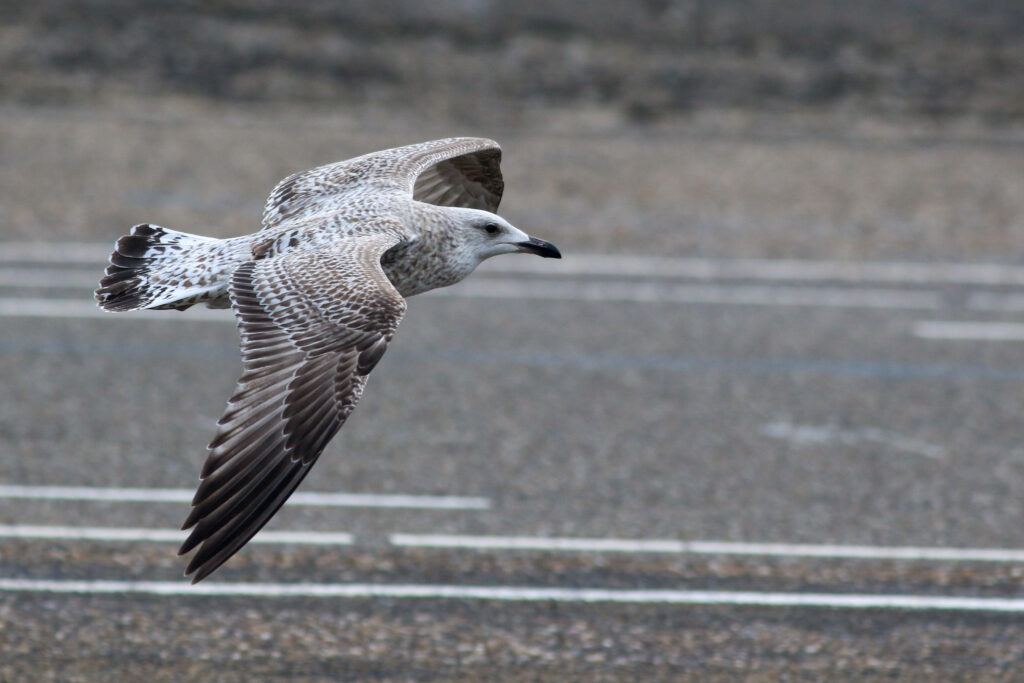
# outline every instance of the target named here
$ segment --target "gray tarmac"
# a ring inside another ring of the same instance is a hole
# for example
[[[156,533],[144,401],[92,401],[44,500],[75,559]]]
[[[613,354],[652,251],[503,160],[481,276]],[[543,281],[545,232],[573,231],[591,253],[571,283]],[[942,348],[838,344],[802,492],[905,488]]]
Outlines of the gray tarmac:
[[[555,262],[551,276],[514,275],[486,268],[452,295],[414,298],[395,343],[374,374],[359,410],[324,455],[302,490],[484,497],[489,509],[429,510],[285,506],[267,531],[343,531],[354,535],[352,546],[251,545],[219,571],[212,582],[345,583],[742,591],[1019,598],[1023,563],[748,556],[712,554],[401,548],[389,542],[394,533],[623,539],[661,539],[954,548],[1020,548],[1024,454],[1020,421],[1024,350],[1020,342],[925,339],[913,333],[920,321],[1014,322],[1021,314],[979,311],[964,304],[980,293],[1014,294],[1015,285],[830,283],[848,294],[885,288],[875,306],[761,305],[545,299],[531,289],[615,283],[624,287],[715,285],[728,292],[761,286],[768,301],[827,289],[822,282],[769,283],[559,275]],[[8,591],[0,594],[5,653],[0,675],[7,680],[199,680],[609,680],[893,678],[912,680],[1012,680],[1024,674],[1024,621],[1019,612],[492,601],[465,599],[205,597]],[[192,488],[214,423],[239,369],[234,325],[166,314],[165,319],[4,317],[0,353],[3,484]],[[185,582],[172,543],[7,538],[0,546],[3,579]],[[0,524],[173,529],[185,517],[185,503],[0,499]],[[39,266],[51,275],[50,287],[31,293],[57,301],[86,301],[77,283],[90,266]],[[904,294],[935,295],[938,308],[925,310],[899,304]],[[0,300],[17,299],[24,291],[8,285]]]

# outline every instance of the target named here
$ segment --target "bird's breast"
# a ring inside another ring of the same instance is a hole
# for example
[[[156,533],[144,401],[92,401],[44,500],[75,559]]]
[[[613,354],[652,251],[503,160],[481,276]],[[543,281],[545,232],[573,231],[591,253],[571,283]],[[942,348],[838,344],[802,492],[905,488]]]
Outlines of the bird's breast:
[[[471,273],[475,265],[459,257],[459,253],[443,249],[434,249],[420,241],[413,241],[397,245],[383,255],[381,261],[383,270],[389,279],[403,297],[408,297],[434,289],[455,284]]]

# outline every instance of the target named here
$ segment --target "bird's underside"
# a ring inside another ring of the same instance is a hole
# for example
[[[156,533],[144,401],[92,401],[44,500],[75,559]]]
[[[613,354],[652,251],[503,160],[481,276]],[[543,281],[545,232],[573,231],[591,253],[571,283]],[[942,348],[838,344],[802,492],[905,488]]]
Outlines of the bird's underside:
[[[418,240],[429,245],[432,233],[415,233],[396,197],[443,207],[464,207],[495,212],[503,190],[498,144],[483,139],[456,138],[389,150],[294,175],[281,182],[267,200],[261,233],[221,241],[144,224],[119,241],[96,296],[105,310],[120,311],[142,308],[184,308],[200,301],[214,306],[231,304],[239,324],[243,371],[211,442],[192,509],[183,527],[192,530],[179,553],[194,552],[186,571],[195,583],[209,575],[250,540],[290,496],[357,405],[368,375],[383,355],[406,309],[405,300],[382,266],[381,259],[391,248]],[[532,238],[517,250],[558,256],[552,245]],[[421,266],[404,264],[410,272]]]

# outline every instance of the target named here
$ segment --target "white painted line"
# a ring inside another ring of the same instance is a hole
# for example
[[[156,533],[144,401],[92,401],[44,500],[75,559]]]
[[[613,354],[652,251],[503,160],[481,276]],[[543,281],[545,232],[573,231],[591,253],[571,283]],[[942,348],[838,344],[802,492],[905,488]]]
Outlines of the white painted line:
[[[912,332],[913,336],[923,339],[958,341],[1024,341],[1024,324],[1018,323],[988,322],[929,321],[923,321],[915,323]]]
[[[589,254],[575,255],[570,253],[562,260],[554,264],[525,259],[491,259],[481,267],[485,272],[530,274],[537,273],[550,275],[552,271],[565,275],[580,275],[625,277],[715,279],[743,279],[777,281],[837,282],[859,283],[866,282],[913,284],[961,284],[990,286],[1007,285],[1024,285],[1024,267],[1018,265],[979,263],[949,263],[834,261],[786,259],[718,259]]]
[[[774,422],[763,426],[759,433],[772,438],[786,440],[798,446],[837,443],[850,445],[865,441],[877,443],[892,449],[911,453],[930,458],[939,459],[946,456],[946,451],[943,447],[908,437],[897,433],[870,427],[855,429],[841,429],[835,424],[811,425],[793,424],[785,422]]]
[[[14,263],[97,264],[105,266],[110,255],[114,249],[116,238],[106,243],[46,242],[0,242],[0,262]],[[124,233],[129,232],[125,228]]]
[[[519,550],[622,552],[640,553],[647,552],[674,553],[686,552],[686,542],[671,540],[600,539],[592,538],[556,538],[513,536],[482,536],[396,533],[389,536],[389,542],[394,546],[418,547],[480,549]]]
[[[610,302],[747,305],[772,306],[809,306],[855,308],[933,310],[943,308],[943,298],[939,293],[896,289],[862,288],[855,289],[782,286],[678,284],[659,282],[587,282],[564,280],[478,278],[454,287],[432,291],[427,295],[440,296]]]
[[[19,579],[4,578],[0,580],[0,591],[76,594],[143,594],[165,596],[239,596],[269,598],[291,597],[478,600],[587,603],[612,603],[832,608],[1024,612],[1024,599],[911,595],[899,594],[846,594],[739,591],[665,590],[644,590],[624,589],[408,584],[229,583],[209,581],[194,585],[183,582]]]
[[[969,309],[987,311],[1010,312],[1024,312],[1024,294],[1018,293],[986,292],[975,292],[968,297],[966,305]]]
[[[103,311],[92,301],[86,298],[76,299],[25,298],[0,298],[0,317],[80,318],[102,318],[109,321],[156,320],[171,322],[184,320],[213,321],[235,323],[236,319],[230,310],[216,310],[203,307],[193,307],[185,311],[163,310],[149,310],[133,311],[127,314],[120,314]]]
[[[520,536],[484,536],[393,534],[388,537],[392,545],[410,547],[607,552],[713,554],[767,556],[902,560],[974,561],[997,562],[1024,562],[1024,550],[1008,549],[841,545],[835,544],[798,544],[660,540],[565,538],[524,537]]]
[[[1024,550],[969,548],[905,547],[751,543],[700,541],[521,537],[393,534],[388,537],[391,544],[400,547],[601,552],[710,554],[865,559],[1010,562],[1024,562]],[[170,529],[19,525],[0,525],[0,538],[73,540],[183,542],[187,532]],[[251,542],[326,545],[347,545],[353,542],[352,535],[341,532],[263,531]]]
[[[171,529],[120,528],[108,527],[38,526],[22,525],[0,525],[0,538],[12,538],[34,540],[81,540],[135,542],[169,542],[180,543],[186,539],[189,532]],[[341,532],[263,531],[252,539],[249,543],[265,543],[324,545],[352,545],[353,535]]]
[[[351,545],[354,541],[353,535],[343,532],[280,531],[261,531],[248,543],[267,544],[273,543],[286,544],[319,545],[329,546],[334,545]]]
[[[707,554],[722,554],[864,559],[902,560],[1013,562],[1024,562],[1024,550],[1008,549],[927,547],[899,546],[863,546],[855,545],[747,543],[698,541],[689,543],[688,552]]]
[[[99,280],[103,273],[103,265],[98,263],[96,268],[91,270],[77,269],[36,267],[32,268],[24,268],[0,267],[0,286],[5,287],[83,289],[90,292],[97,288]]]
[[[431,296],[633,302],[638,303],[690,303],[752,305],[811,306],[930,310],[940,308],[943,303],[939,293],[888,289],[855,289],[744,285],[677,284],[661,282],[588,282],[550,278],[525,280],[489,277],[473,279],[458,287],[431,291]],[[90,293],[97,286],[98,274],[46,269],[0,268],[0,286],[45,289],[79,289]],[[0,315],[47,317],[100,317],[105,314],[94,305],[86,307],[92,298],[86,295],[79,299],[24,298],[0,300]],[[221,320],[225,313],[193,307],[177,318]],[[164,316],[175,311],[132,311],[133,316]]]
[[[123,502],[162,502],[191,503],[195,490],[187,489],[49,486],[0,485],[0,499],[27,499]],[[455,510],[468,509],[480,510],[490,508],[490,499],[478,497],[376,494],[297,492],[288,499],[288,505],[339,507],[369,507]]]
[[[744,279],[780,281],[877,282],[912,284],[942,283],[984,285],[1024,285],[1024,266],[1004,264],[972,263],[868,262],[783,259],[723,259],[659,257],[638,255],[570,254],[556,264],[535,259],[491,259],[482,266],[483,272],[527,274],[550,274],[552,270],[564,275],[713,279]],[[108,243],[36,242],[0,242],[0,263],[25,264],[35,263],[105,265],[116,241],[112,239]]]
[[[526,280],[482,278],[459,286],[432,291],[426,295],[434,297],[487,298],[609,302],[783,306],[811,306],[849,308],[934,310],[944,307],[939,293],[888,289],[827,289],[819,288],[640,283],[594,283],[551,280]],[[183,311],[140,310],[118,315],[106,312],[88,299],[68,299],[11,297],[0,299],[0,317],[85,318],[101,318],[112,321],[155,320],[170,322],[184,320],[236,322],[230,310],[214,310],[196,306]]]

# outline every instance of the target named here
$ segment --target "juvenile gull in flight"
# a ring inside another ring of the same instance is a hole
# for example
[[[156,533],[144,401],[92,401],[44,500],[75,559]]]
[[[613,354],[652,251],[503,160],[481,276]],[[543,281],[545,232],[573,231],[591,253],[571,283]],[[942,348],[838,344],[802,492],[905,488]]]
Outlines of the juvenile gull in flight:
[[[104,310],[185,309],[195,304],[234,309],[240,331],[243,372],[219,422],[184,529],[192,530],[178,554],[196,551],[185,570],[194,582],[202,580],[238,551],[267,523],[298,485],[357,404],[370,371],[381,358],[406,309],[406,297],[459,282],[488,257],[516,251],[560,259],[560,252],[550,243],[528,236],[495,214],[503,192],[499,145],[488,139],[452,138],[381,151],[293,175],[280,182],[267,199],[259,233],[219,240],[142,223],[119,239],[95,296]]]

